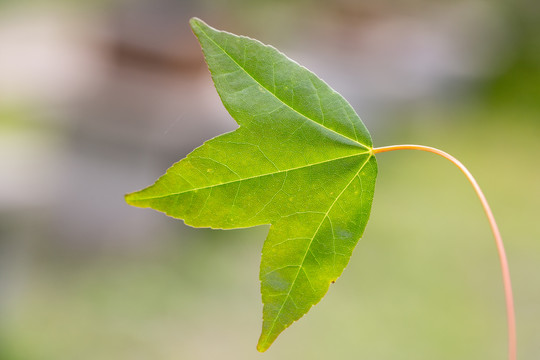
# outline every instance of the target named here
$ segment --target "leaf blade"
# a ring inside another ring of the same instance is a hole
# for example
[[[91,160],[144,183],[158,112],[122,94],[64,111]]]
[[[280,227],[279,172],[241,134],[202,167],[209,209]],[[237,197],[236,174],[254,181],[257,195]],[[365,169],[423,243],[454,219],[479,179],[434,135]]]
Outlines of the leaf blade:
[[[272,47],[255,40],[214,29],[198,19],[191,19],[191,26],[201,45],[217,91],[226,109],[240,126],[234,131],[209,140],[173,166],[152,186],[126,196],[126,201],[133,206],[150,207],[182,220],[190,226],[228,229],[266,224],[272,224],[263,249],[260,278],[263,301],[263,327],[258,346],[258,351],[265,351],[282,331],[301,317],[324,296],[332,282],[339,277],[348,262],[354,248],[368,221],[377,173],[377,164],[372,152],[372,142],[368,131],[348,102],[315,75]]]

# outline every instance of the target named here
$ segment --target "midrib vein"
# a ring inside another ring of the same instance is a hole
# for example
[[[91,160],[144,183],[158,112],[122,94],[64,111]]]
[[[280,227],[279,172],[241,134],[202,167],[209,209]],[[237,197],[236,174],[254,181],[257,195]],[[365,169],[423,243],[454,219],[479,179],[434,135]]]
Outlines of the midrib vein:
[[[226,55],[247,75],[260,86],[264,89],[283,104],[296,113],[305,118],[309,120],[313,123],[339,136],[347,139],[364,148],[368,150],[371,149],[366,145],[361,143],[357,140],[349,137],[334,130],[325,126],[306,115],[300,112],[294,108],[261,83],[241,65],[222,47],[211,37],[198,25],[197,25],[201,32],[218,48]],[[353,124],[353,128],[356,133],[356,130]]]
[[[309,164],[292,168],[251,176],[237,179],[216,184],[213,184],[196,188],[193,188],[182,191],[155,196],[152,196],[137,198],[130,199],[130,201],[141,201],[150,200],[169,197],[178,195],[189,192],[207,189],[248,180],[287,172],[306,168],[334,161],[340,160],[357,156],[361,156],[370,153],[368,151],[345,156],[335,158],[319,162]],[[188,158],[185,160],[189,160],[189,156]]]

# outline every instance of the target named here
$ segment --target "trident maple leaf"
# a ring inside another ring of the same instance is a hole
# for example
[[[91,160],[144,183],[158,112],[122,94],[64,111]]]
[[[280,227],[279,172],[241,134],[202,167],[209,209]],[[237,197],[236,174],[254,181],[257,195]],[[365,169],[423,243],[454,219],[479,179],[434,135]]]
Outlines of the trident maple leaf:
[[[272,224],[263,247],[260,274],[262,298],[264,304],[262,333],[257,347],[259,351],[265,351],[282,331],[301,317],[326,294],[330,284],[338,278],[347,264],[369,218],[377,171],[370,135],[358,116],[346,100],[315,75],[275,49],[256,40],[213,29],[198,19],[191,19],[191,26],[199,40],[217,90],[225,107],[240,127],[208,141],[171,167],[154,185],[126,196],[126,201],[131,205],[159,210],[192,226],[227,229]]]

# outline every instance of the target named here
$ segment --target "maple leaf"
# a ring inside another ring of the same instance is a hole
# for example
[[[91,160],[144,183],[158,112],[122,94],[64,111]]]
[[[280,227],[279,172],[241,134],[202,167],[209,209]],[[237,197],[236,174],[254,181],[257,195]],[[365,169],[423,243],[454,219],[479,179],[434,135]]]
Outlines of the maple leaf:
[[[369,218],[377,173],[377,168],[369,132],[346,100],[315,75],[272,47],[253,39],[216,30],[195,17],[190,23],[201,45],[215,85],[225,107],[240,127],[208,141],[171,167],[154,185],[126,196],[126,201],[131,205],[159,210],[192,226],[227,229],[272,224],[263,247],[260,274],[262,298],[264,304],[262,333],[257,346],[259,351],[265,351],[282,331],[301,317],[327,293],[330,284],[338,278],[347,264]]]

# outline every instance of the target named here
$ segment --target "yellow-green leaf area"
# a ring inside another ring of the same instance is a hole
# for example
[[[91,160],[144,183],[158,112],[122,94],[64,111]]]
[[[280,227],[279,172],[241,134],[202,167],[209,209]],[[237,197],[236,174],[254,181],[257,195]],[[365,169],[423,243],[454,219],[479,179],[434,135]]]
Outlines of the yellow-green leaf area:
[[[331,283],[340,276],[364,230],[369,217],[377,172],[377,166],[369,133],[356,113],[345,99],[312,73],[272,47],[255,40],[214,29],[198,19],[191,19],[191,26],[200,43],[217,90],[226,109],[239,125],[238,129],[209,140],[173,166],[153,186],[125,196],[130,205],[152,208],[184,221],[190,226],[228,229],[271,224],[270,231],[263,247],[260,274],[263,309],[263,326],[257,349],[264,352],[282,331],[301,317],[325,295]]]

